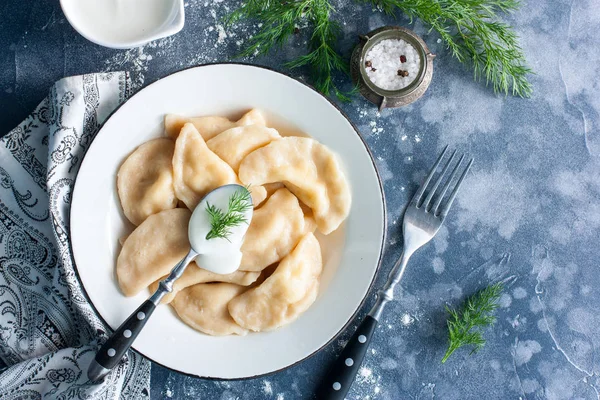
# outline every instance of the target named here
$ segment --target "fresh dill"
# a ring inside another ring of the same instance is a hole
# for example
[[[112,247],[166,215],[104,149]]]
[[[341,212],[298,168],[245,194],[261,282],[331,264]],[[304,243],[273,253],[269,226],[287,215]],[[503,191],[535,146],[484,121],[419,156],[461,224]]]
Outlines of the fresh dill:
[[[356,0],[360,2],[368,2],[392,16],[398,10],[413,19],[417,18],[439,33],[453,55],[459,62],[472,65],[475,81],[485,80],[486,84],[490,84],[495,92],[526,97],[530,96],[532,87],[526,76],[532,72],[526,64],[525,56],[518,42],[518,37],[510,26],[500,20],[499,14],[512,12],[520,6],[518,0]],[[334,94],[343,100],[348,100],[348,94],[343,92],[335,85],[333,77],[336,72],[348,73],[348,63],[334,48],[340,33],[340,24],[332,18],[334,11],[331,0],[290,0],[284,1],[262,0],[248,0],[227,17],[226,22],[230,24],[247,19],[259,21],[259,31],[248,42],[240,56],[266,55],[271,50],[283,47],[294,33],[298,32],[301,25],[311,30],[308,53],[286,63],[289,68],[308,67],[315,87],[324,94]]]
[[[335,47],[340,31],[340,24],[331,18],[334,9],[329,0],[296,0],[284,1],[262,0],[249,0],[230,14],[226,20],[228,25],[247,18],[257,20],[262,24],[260,29],[250,40],[245,48],[239,55],[243,57],[266,54],[273,49],[280,48],[286,44],[290,36],[299,31],[298,26],[306,24],[313,30],[309,42],[309,53],[301,56],[285,64],[290,68],[307,67],[310,72],[314,86],[321,92],[325,94],[335,94],[342,100],[349,100],[348,95],[339,89],[333,81],[333,76],[337,71],[348,73],[349,69],[348,64],[340,54],[336,52]]]
[[[477,351],[483,347],[485,343],[481,329],[491,326],[495,323],[496,319],[493,315],[494,310],[498,307],[498,301],[503,289],[502,283],[496,283],[478,292],[467,299],[459,310],[455,310],[448,307],[445,308],[450,315],[447,321],[449,333],[449,346],[442,360],[442,364],[448,359],[453,352],[461,347],[469,345],[474,347],[471,354]]]
[[[312,11],[309,15],[309,19],[314,28],[309,44],[310,53],[299,57],[287,64],[288,67],[295,68],[307,66],[311,72],[312,79],[315,87],[321,92],[327,94],[334,93],[341,101],[349,101],[350,99],[347,93],[342,92],[333,82],[333,76],[334,72],[339,71],[349,75],[349,67],[347,63],[340,54],[336,52],[334,46],[341,31],[339,23],[330,19],[333,8],[328,0],[318,0],[313,2],[313,6]]]
[[[206,240],[217,238],[223,238],[229,240],[228,237],[231,233],[231,228],[248,222],[246,218],[243,214],[252,207],[251,194],[247,187],[243,189],[235,191],[230,197],[228,201],[228,208],[226,212],[219,208],[206,202],[206,211],[210,218],[211,229],[206,236]]]

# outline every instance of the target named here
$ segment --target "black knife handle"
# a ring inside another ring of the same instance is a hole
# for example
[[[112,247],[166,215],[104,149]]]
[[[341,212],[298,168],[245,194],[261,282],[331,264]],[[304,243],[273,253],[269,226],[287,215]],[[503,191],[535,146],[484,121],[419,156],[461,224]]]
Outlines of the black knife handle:
[[[316,396],[317,400],[343,400],[350,388],[361,365],[377,325],[378,321],[369,315],[367,315],[353,336],[348,342],[328,373],[317,392]]]
[[[99,350],[95,358],[96,362],[102,367],[110,370],[118,364],[123,356],[129,349],[157,306],[151,300],[146,300],[136,311],[132,313],[128,319],[124,322],[119,327],[108,339]]]

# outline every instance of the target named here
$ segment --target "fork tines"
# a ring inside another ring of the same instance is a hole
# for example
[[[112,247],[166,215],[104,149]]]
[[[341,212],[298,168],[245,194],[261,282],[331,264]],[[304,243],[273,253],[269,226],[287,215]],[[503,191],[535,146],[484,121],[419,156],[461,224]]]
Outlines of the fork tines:
[[[464,166],[465,154],[458,154],[455,149],[446,162],[434,183],[429,185],[448,150],[448,146],[446,146],[434,165],[427,177],[412,199],[411,203],[418,208],[424,207],[426,212],[431,213],[437,216],[445,217],[454,200],[461,185],[473,162],[473,158],[470,158]],[[451,187],[453,188],[448,196],[445,195]],[[442,182],[444,183],[439,191],[438,188]],[[448,172],[453,165],[452,172]],[[435,196],[435,203],[431,203]],[[458,161],[454,160],[458,157]]]

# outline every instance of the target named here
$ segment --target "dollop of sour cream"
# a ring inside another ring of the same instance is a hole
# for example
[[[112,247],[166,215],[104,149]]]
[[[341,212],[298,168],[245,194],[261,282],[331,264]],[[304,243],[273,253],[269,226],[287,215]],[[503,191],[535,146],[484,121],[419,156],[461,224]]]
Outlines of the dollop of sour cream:
[[[190,220],[188,231],[188,236],[192,249],[197,252],[196,262],[202,268],[220,274],[227,274],[237,271],[241,262],[242,254],[240,249],[253,214],[253,207],[250,199],[250,206],[242,215],[247,222],[230,228],[230,234],[225,238],[217,238],[205,239],[211,228],[211,218],[206,209],[208,204],[220,208],[223,212],[227,213],[231,196],[240,191],[248,190],[240,185],[232,184],[223,186],[210,192],[198,205],[194,211]]]

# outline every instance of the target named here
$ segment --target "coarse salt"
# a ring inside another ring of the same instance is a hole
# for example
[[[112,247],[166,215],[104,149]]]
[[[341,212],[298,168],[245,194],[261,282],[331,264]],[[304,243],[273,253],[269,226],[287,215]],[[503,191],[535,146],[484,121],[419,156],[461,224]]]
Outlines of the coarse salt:
[[[365,67],[368,77],[372,83],[384,90],[398,90],[406,87],[417,78],[420,67],[420,56],[415,48],[407,42],[401,39],[385,39],[374,45],[366,55],[365,62]]]

